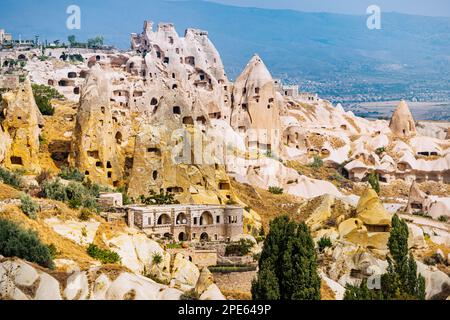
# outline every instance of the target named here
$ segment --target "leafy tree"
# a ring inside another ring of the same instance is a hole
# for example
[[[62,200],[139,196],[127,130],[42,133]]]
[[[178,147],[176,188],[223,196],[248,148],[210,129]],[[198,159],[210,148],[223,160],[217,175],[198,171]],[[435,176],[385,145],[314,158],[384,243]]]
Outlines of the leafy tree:
[[[368,181],[372,188],[374,190],[379,194],[380,192],[379,177],[378,173],[374,172],[373,172],[369,174]]]
[[[88,39],[87,43],[89,48],[95,48],[103,46],[104,40],[103,36],[97,36],[94,38]]]
[[[48,180],[43,182],[42,187],[42,196],[48,199],[51,199],[63,202],[67,201],[66,187],[59,181],[61,180],[55,179],[57,180],[50,181]]]
[[[178,204],[179,202],[175,199],[173,194],[168,192],[167,193],[163,191],[162,189],[158,195],[154,190],[150,190],[150,196],[146,197],[142,195],[139,197],[141,202],[142,203],[148,205],[161,205],[174,204]]]
[[[254,300],[280,300],[281,297],[278,278],[275,273],[275,266],[270,262],[268,261],[262,264],[260,262],[260,268],[258,272],[258,276],[257,280],[252,280],[252,286],[251,290],[252,292],[252,296]]]
[[[383,298],[382,297],[378,291],[369,289],[367,284],[367,280],[365,279],[361,282],[360,286],[356,286],[347,284],[346,289],[344,296],[344,300],[380,300]]]
[[[255,300],[273,299],[290,300],[316,300],[320,299],[320,287],[321,283],[320,278],[317,272],[317,265],[315,248],[313,240],[309,232],[308,228],[305,223],[298,224],[291,220],[286,216],[281,216],[273,220],[270,225],[270,230],[265,241],[259,262],[259,270],[257,279],[252,282],[252,295]]]
[[[124,205],[129,205],[133,203],[132,199],[128,196],[126,191],[125,187],[121,187],[116,190],[116,191],[122,194],[123,204]]]
[[[73,54],[69,55],[69,60],[75,62],[83,62],[84,60],[83,56],[80,54]]]
[[[255,244],[254,243],[254,242],[248,239],[240,239],[238,242],[227,245],[225,249],[225,255],[228,256],[233,255],[244,256],[248,254],[251,250]]]
[[[75,46],[77,44],[75,35],[70,35],[69,37],[68,35],[68,40],[71,46]]]
[[[95,184],[85,183],[85,184],[78,182],[72,181],[66,186],[61,183],[60,180],[55,180],[53,181],[45,181],[42,186],[42,196],[46,198],[64,202],[68,204],[72,208],[78,208],[82,207],[87,208],[93,210],[98,210],[98,204],[96,199],[99,195],[101,187]]]
[[[388,243],[390,254],[388,257],[388,267],[387,272],[382,279],[382,284],[383,292],[387,299],[425,299],[425,280],[422,276],[417,274],[417,266],[412,254],[409,253],[408,244],[408,227],[405,221],[394,215],[392,219],[392,228]]]
[[[51,99],[61,99],[64,97],[57,90],[51,87],[43,85],[32,84],[32,88],[34,97],[37,105],[42,114],[50,116],[54,114],[54,109],[51,103]]]
[[[52,259],[50,248],[42,243],[35,231],[24,229],[12,221],[0,218],[0,254],[7,257],[16,257],[27,260],[27,261],[36,263],[44,267],[53,268],[54,266]]]
[[[80,172],[77,168],[71,168],[63,167],[59,175],[62,179],[69,180],[77,181],[81,182],[84,180],[85,176],[85,174]]]

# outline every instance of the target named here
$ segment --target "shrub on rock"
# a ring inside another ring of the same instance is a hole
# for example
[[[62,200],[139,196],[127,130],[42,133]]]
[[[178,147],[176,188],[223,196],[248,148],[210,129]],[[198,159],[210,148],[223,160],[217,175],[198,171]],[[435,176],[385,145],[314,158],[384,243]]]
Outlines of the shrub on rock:
[[[273,194],[283,194],[284,191],[283,188],[272,186],[270,187],[269,187],[268,191]]]
[[[13,172],[1,167],[0,168],[0,182],[7,184],[16,188],[20,188],[22,185],[22,176],[17,172]]]
[[[41,242],[36,232],[24,229],[12,221],[0,218],[0,255],[7,257],[17,257],[32,262],[36,263],[44,267],[50,268],[54,267],[50,248]]]
[[[102,249],[97,246],[93,244],[90,244],[87,250],[88,255],[98,260],[104,264],[109,264],[120,263],[121,260],[119,255],[117,253],[107,249]]]
[[[31,219],[36,219],[37,217],[37,213],[39,209],[39,205],[35,203],[29,195],[23,194],[20,199],[21,203],[20,209]]]

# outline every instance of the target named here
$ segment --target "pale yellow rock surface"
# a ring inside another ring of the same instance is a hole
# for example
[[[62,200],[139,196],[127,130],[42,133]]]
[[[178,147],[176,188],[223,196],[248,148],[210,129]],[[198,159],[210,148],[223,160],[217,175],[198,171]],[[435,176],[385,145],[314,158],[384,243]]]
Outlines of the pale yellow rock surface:
[[[42,116],[35,102],[30,82],[27,78],[24,83],[20,85],[18,89],[3,94],[3,106],[0,106],[4,118],[1,122],[0,137],[0,160],[7,168],[19,168],[26,167],[33,171],[39,170],[39,158],[38,160],[40,127],[44,124]]]
[[[172,278],[171,285],[176,288],[183,288],[185,292],[187,288],[194,288],[197,283],[198,279],[199,279],[200,273],[197,267],[191,262],[184,258],[183,254],[177,253],[174,258],[172,270]]]
[[[180,299],[182,292],[176,289],[158,283],[145,277],[124,271],[117,268],[113,274],[111,269],[100,267],[94,267],[83,271],[63,274],[59,272],[57,277],[53,277],[51,270],[45,270],[30,263],[19,259],[7,259],[0,262],[0,298],[18,300],[84,300],[88,299],[95,300],[176,300]],[[217,292],[213,287],[210,291],[211,296],[217,296]],[[35,284],[37,286],[34,294],[32,288]],[[26,291],[22,291],[17,287],[26,288]]]
[[[134,272],[141,274],[148,273],[155,271],[154,268],[161,271],[161,275],[164,275],[168,276],[170,268],[170,255],[164,251],[158,243],[148,238],[145,234],[139,233],[132,234],[120,234],[106,241],[111,250],[119,254],[122,264]],[[153,255],[160,255],[164,260],[157,266],[153,266]]]
[[[209,287],[211,285],[214,283],[214,279],[212,273],[207,269],[209,268],[205,267],[201,269],[199,278],[196,285],[195,290],[199,295],[203,294]]]
[[[203,293],[200,297],[200,300],[226,300],[224,296],[216,284],[211,284]]]
[[[392,116],[389,126],[392,132],[396,135],[403,137],[407,137],[416,134],[415,122],[407,104],[403,99],[398,105]]]
[[[338,230],[339,230],[340,237],[354,243],[359,244],[366,247],[369,239],[366,228],[361,220],[353,218],[350,219],[346,220],[339,224]]]
[[[391,216],[384,207],[376,192],[372,188],[368,187],[360,198],[357,207],[357,216],[363,223],[367,225],[382,226],[390,226],[391,222]]]
[[[99,227],[100,223],[94,220],[86,222],[82,222],[73,220],[69,220],[63,221],[57,218],[49,218],[45,220],[46,224],[51,227],[54,231],[62,236],[71,240],[80,245],[86,246],[92,243]]]

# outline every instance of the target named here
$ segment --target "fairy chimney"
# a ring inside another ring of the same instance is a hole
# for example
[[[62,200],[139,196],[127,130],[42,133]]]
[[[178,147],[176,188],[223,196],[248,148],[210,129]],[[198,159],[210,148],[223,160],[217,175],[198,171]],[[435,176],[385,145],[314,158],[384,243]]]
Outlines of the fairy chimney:
[[[408,106],[406,101],[402,100],[398,105],[392,116],[389,126],[393,134],[402,137],[407,137],[416,134],[415,122]]]
[[[416,211],[422,211],[424,206],[424,203],[427,198],[427,195],[422,191],[420,189],[417,183],[414,181],[412,184],[410,189],[408,202],[406,207],[406,211],[409,215]]]

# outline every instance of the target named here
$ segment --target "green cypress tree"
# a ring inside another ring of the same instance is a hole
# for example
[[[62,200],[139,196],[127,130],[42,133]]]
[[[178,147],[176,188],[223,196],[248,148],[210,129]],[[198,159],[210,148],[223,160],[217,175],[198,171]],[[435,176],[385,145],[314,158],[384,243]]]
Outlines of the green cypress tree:
[[[378,173],[374,172],[373,172],[369,174],[368,181],[372,188],[374,190],[379,194],[380,192],[379,177]]]
[[[384,292],[387,299],[424,299],[425,295],[425,281],[422,276],[417,274],[417,266],[412,254],[409,253],[408,242],[408,227],[405,221],[394,215],[392,219],[392,227],[391,234],[388,241],[388,245],[391,257],[393,257],[388,259],[388,271],[385,278],[384,277],[386,292]]]
[[[258,273],[258,280],[254,279],[252,282],[252,286],[251,290],[252,294],[254,300],[280,300],[280,292],[278,283],[278,279],[275,274],[274,270],[274,266],[269,263],[265,263],[260,269]]]
[[[252,284],[252,291],[253,299],[257,300],[266,299],[282,299],[286,300],[299,299],[320,299],[320,287],[321,283],[320,278],[317,272],[317,265],[315,247],[307,226],[303,223],[299,225],[292,221],[286,216],[281,216],[273,220],[270,225],[270,231],[265,241],[259,264],[259,270],[257,279]]]
[[[412,254],[409,253],[408,242],[408,227],[405,221],[394,215],[392,219],[392,228],[388,242],[388,246],[390,254],[387,258],[388,264],[387,272],[381,278],[381,290],[378,292],[374,290],[369,290],[364,281],[359,287],[355,286],[348,286],[345,294],[344,299],[362,300],[367,299],[385,299],[389,300],[398,299],[425,299],[425,279],[421,275],[417,273],[417,266]]]
[[[381,299],[379,293],[374,290],[369,289],[367,285],[367,280],[364,279],[361,283],[360,286],[356,286],[348,284],[346,286],[346,290],[344,296],[344,300],[374,300]]]

